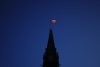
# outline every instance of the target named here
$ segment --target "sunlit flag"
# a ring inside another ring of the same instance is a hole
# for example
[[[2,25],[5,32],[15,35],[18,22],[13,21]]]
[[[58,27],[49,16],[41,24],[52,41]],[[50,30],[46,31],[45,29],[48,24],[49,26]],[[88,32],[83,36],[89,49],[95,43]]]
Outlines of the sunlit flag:
[[[52,23],[56,23],[58,21],[56,19],[52,19],[51,21]]]
[[[50,29],[52,27],[52,23],[56,23],[58,21],[56,19],[52,19],[51,21],[50,19]]]

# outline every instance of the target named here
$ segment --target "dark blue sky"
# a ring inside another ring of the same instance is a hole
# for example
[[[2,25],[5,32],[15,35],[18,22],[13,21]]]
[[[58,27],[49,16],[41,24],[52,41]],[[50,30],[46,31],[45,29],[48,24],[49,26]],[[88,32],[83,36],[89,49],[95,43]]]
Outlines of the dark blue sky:
[[[59,54],[61,67],[100,67],[100,1],[98,0],[73,0],[31,0],[33,1],[25,0],[12,0],[14,1],[8,0],[4,0],[6,1],[0,1],[1,5],[0,15],[1,17],[0,22],[1,34],[0,32],[1,38],[0,36],[1,41],[0,45],[1,49],[1,63],[0,67],[41,67],[43,59],[42,60],[43,54],[47,45],[48,38],[49,32],[49,25],[50,19],[57,19],[58,21],[57,23],[53,24],[52,28],[53,28],[54,39],[55,41],[55,45]]]

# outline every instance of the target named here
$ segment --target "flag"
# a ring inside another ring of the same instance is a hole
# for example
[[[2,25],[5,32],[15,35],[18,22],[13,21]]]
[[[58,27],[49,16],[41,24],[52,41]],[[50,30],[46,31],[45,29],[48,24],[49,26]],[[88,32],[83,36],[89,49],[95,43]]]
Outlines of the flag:
[[[58,21],[56,19],[52,19],[51,21],[52,23],[56,23]]]

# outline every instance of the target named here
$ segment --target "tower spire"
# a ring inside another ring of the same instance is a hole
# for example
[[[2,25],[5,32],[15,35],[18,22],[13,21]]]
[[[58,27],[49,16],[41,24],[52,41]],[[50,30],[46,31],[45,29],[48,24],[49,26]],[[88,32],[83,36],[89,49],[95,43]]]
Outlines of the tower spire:
[[[49,49],[55,48],[54,39],[52,31],[52,29],[50,29],[49,37],[48,42],[47,48],[51,48]]]
[[[53,35],[52,29],[50,29],[48,42],[46,50],[43,57],[43,67],[59,67],[59,57],[55,47]]]

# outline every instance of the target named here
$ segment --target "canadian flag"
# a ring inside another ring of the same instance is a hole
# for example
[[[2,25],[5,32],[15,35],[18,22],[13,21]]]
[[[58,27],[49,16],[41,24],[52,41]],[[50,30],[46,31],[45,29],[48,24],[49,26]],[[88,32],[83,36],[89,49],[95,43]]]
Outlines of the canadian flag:
[[[58,21],[56,19],[52,19],[51,21],[52,23],[56,23]]]

